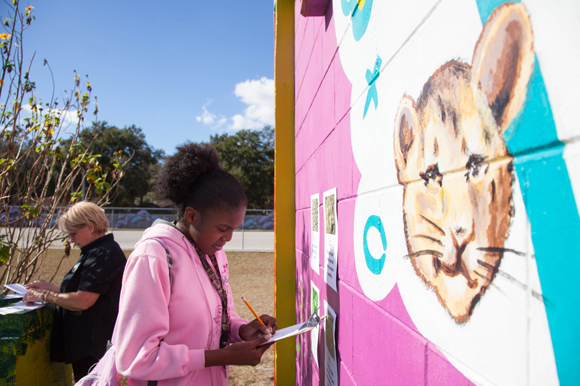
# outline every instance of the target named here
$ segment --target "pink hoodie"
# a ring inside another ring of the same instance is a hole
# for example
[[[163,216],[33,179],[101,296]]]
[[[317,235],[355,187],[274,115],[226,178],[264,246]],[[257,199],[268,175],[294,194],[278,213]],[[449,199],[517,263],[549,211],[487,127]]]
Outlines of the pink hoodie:
[[[217,292],[211,283],[194,248],[179,230],[167,224],[157,224],[145,230],[142,238],[128,259],[123,278],[119,310],[113,340],[116,350],[116,363],[118,372],[129,378],[129,385],[146,385],[146,380],[159,380],[158,385],[203,385],[228,386],[228,368],[222,366],[205,368],[205,350],[218,349],[221,330],[221,301]],[[216,256],[223,282],[228,295],[228,311],[230,318],[230,342],[240,342],[239,327],[249,322],[235,314],[233,300],[229,283],[228,263],[224,251],[219,251]],[[160,243],[149,238],[159,238],[164,240],[173,261],[172,275],[173,283],[170,289],[168,266],[165,251]]]

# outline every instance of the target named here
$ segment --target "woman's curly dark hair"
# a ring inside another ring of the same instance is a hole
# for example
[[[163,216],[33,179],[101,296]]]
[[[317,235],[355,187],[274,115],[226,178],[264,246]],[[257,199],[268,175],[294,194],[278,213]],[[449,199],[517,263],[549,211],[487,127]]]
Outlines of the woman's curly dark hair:
[[[227,171],[221,169],[219,156],[215,148],[210,145],[201,145],[194,143],[188,143],[177,148],[177,152],[173,156],[168,157],[156,181],[157,192],[160,198],[171,200],[179,210],[179,218],[182,218],[186,207],[191,207],[203,213],[206,209],[215,210],[220,210],[236,208],[247,205],[247,198],[243,188],[237,179]]]

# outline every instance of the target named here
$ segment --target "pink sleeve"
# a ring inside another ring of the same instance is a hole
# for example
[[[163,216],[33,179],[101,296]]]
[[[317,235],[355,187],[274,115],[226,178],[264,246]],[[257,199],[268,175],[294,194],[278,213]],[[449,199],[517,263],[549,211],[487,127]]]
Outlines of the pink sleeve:
[[[237,342],[241,342],[243,340],[239,336],[239,328],[243,325],[248,324],[248,321],[238,316],[232,307],[230,314],[230,341],[233,343]],[[231,297],[231,292],[228,296]],[[231,303],[233,305],[233,299]]]
[[[124,272],[118,316],[113,339],[116,350],[116,364],[119,373],[130,378],[148,380],[158,380],[181,377],[192,371],[205,367],[205,354],[203,349],[191,350],[184,344],[169,345],[162,341],[168,331],[169,323],[168,305],[170,297],[170,287],[167,263],[161,260],[166,258],[164,249],[154,241],[142,243],[129,258]]]

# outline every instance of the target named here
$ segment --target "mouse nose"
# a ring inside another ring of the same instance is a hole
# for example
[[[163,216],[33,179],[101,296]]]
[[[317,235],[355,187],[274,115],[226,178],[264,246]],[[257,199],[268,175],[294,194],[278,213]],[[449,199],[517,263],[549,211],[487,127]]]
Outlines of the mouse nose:
[[[455,239],[456,245],[461,245],[466,243],[472,241],[475,231],[475,222],[473,219],[469,225],[466,221],[457,221],[454,225],[450,226],[453,239]]]

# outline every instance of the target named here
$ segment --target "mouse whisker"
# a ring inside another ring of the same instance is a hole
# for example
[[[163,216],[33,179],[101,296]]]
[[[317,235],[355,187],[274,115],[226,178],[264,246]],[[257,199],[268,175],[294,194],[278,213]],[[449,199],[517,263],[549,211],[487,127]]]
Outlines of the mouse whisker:
[[[428,250],[423,250],[408,254],[409,255],[404,255],[403,258],[414,258],[424,256],[432,257],[436,257],[439,258],[443,256],[443,253],[435,250],[431,250],[427,249]]]
[[[485,252],[500,253],[504,254],[505,253],[512,253],[519,256],[527,256],[527,253],[522,252],[514,250],[514,249],[499,247],[480,247],[476,249]]]

